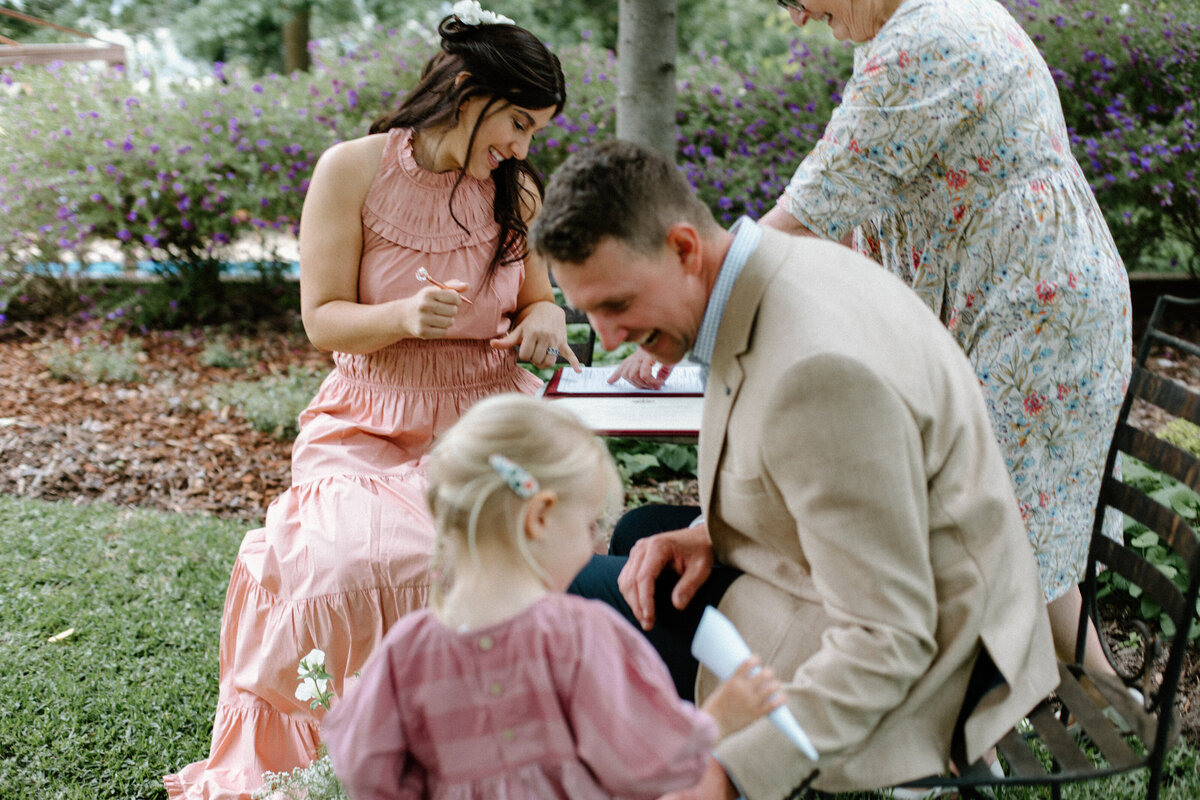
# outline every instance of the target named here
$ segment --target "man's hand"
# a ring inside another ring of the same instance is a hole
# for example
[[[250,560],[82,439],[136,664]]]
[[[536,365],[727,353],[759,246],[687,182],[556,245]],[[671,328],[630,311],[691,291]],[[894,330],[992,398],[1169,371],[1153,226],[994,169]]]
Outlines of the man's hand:
[[[608,383],[614,383],[618,380],[623,378],[636,387],[642,389],[661,389],[672,371],[673,367],[658,362],[654,357],[639,347],[631,354],[625,358],[609,378]],[[658,366],[657,372],[653,369]]]
[[[632,548],[629,557],[618,578],[618,587],[644,630],[651,630],[655,621],[655,584],[662,571],[669,567],[681,576],[671,593],[672,604],[678,609],[684,609],[711,573],[714,559],[711,545],[705,524],[690,528],[662,533],[639,540]]]

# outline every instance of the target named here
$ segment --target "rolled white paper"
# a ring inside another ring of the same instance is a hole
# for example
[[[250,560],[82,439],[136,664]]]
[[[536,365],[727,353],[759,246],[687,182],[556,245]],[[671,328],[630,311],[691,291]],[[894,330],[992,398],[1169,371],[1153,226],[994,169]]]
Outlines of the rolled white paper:
[[[728,679],[751,654],[747,645],[733,624],[713,606],[706,606],[692,643],[691,652],[694,657],[723,681]],[[788,707],[781,706],[768,714],[768,719],[806,756],[814,761],[818,759],[818,753]]]

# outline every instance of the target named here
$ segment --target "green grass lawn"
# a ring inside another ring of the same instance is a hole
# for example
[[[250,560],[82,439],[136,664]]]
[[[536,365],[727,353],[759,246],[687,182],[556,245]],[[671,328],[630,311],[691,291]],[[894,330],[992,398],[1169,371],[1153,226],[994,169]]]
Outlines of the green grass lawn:
[[[0,672],[5,688],[0,698],[0,797],[4,800],[75,798],[79,800],[165,798],[161,776],[205,755],[217,689],[218,630],[226,583],[244,528],[243,523],[99,505],[78,506],[0,497]],[[1200,796],[1200,759],[1195,751],[1181,746],[1170,756],[1164,799],[1191,800]],[[1080,800],[1119,800],[1144,794],[1144,774],[1134,774],[1084,788],[1068,788],[1063,796]],[[1037,790],[1000,793],[1001,800],[1046,796]],[[75,632],[59,641],[47,641],[68,628]]]
[[[78,507],[0,497],[0,672],[5,688],[0,706],[0,798],[7,800],[62,798],[166,798],[161,776],[205,755],[217,689],[218,630],[227,579],[245,526],[216,519],[92,505]],[[54,643],[47,639],[71,627],[75,633]]]

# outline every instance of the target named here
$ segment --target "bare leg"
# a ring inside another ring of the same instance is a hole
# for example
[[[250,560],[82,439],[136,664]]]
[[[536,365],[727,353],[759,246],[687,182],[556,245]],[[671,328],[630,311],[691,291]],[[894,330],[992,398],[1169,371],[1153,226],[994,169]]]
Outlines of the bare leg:
[[[1075,650],[1077,629],[1082,603],[1080,589],[1076,586],[1064,594],[1048,603],[1047,607],[1052,635],[1057,655],[1060,660],[1073,663]],[[1084,667],[1094,671],[1116,674],[1104,654],[1099,641],[1099,635],[1093,623],[1089,619],[1086,647],[1084,655]]]

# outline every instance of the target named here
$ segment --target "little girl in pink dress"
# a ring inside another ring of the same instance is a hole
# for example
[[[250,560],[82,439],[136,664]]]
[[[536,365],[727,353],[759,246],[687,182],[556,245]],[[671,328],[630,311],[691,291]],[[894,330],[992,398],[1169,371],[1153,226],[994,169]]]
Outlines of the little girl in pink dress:
[[[779,683],[768,668],[756,673],[757,659],[749,659],[700,710],[679,699],[666,667],[640,633],[605,604],[562,593],[596,546],[596,521],[621,488],[608,449],[569,412],[544,400],[509,394],[478,402],[438,443],[430,460],[428,497],[438,530],[437,567],[442,570],[432,608],[407,615],[392,628],[358,682],[334,705],[321,730],[335,770],[352,800],[531,798],[541,799],[652,798],[695,785],[705,772],[712,744],[780,705]]]

